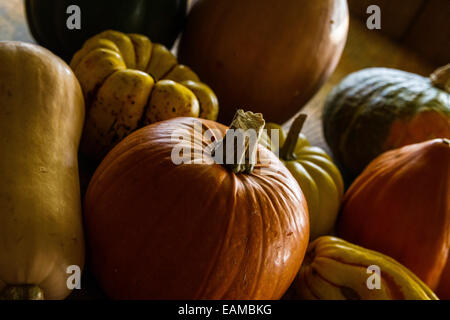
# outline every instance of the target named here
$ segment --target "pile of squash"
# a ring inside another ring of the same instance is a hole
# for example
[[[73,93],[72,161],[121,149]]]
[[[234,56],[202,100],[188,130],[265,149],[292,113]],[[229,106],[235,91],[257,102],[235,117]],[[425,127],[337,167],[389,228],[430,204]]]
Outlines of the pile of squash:
[[[286,298],[316,300],[423,300],[450,299],[450,65],[440,68],[428,78],[398,70],[371,67],[348,76],[331,92],[325,104],[322,125],[332,156],[310,143],[302,131],[307,115],[299,113],[287,133],[279,123],[293,116],[331,74],[344,47],[348,26],[347,1],[287,0],[278,5],[268,0],[203,0],[194,5],[177,53],[184,65],[164,46],[133,30],[106,30],[90,36],[76,50],[59,44],[61,52],[71,52],[70,65],[42,46],[15,42],[0,42],[0,145],[5,151],[0,160],[0,299],[65,299],[76,285],[69,286],[70,269],[82,271],[85,262],[107,296],[113,299],[252,299],[265,300]],[[85,194],[80,192],[78,159],[92,159],[96,168]],[[29,14],[38,12],[36,1],[27,1]],[[291,44],[292,31],[300,40],[309,31],[308,39]],[[310,50],[318,47],[322,54]],[[85,258],[85,241],[89,249]]]

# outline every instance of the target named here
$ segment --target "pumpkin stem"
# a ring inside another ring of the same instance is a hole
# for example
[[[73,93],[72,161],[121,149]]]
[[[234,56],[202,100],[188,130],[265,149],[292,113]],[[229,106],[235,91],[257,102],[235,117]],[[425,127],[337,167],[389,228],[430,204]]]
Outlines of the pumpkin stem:
[[[296,159],[295,153],[295,149],[301,132],[303,128],[305,122],[307,118],[307,114],[300,114],[294,121],[290,128],[285,142],[283,146],[280,151],[280,156],[282,160],[289,161]]]
[[[238,110],[235,115],[233,120],[224,138],[216,144],[212,154],[214,158],[226,167],[236,173],[251,173],[255,166],[257,158],[257,151],[258,143],[262,133],[265,123],[265,122],[261,113],[245,112],[242,110]]]
[[[9,286],[4,289],[0,294],[0,300],[44,300],[44,294],[43,290],[39,287],[34,285],[21,285],[17,286]]]
[[[438,88],[442,89],[448,93],[450,93],[450,64],[447,65],[442,67],[436,70],[430,77],[431,80],[433,85]]]

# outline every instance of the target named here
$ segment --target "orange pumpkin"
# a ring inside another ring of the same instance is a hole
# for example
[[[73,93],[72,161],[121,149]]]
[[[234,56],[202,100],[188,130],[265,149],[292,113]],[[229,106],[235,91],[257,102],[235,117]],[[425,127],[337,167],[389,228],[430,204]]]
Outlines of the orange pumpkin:
[[[436,288],[448,255],[450,235],[450,141],[443,139],[437,139],[411,145],[385,153],[374,160],[357,179],[346,194],[338,227],[340,236],[349,241],[392,257],[410,269],[434,290]]]
[[[133,133],[114,148],[103,161],[91,181],[85,200],[85,221],[93,271],[106,293],[113,299],[279,299],[289,287],[300,267],[305,253],[309,235],[309,222],[306,202],[297,182],[276,156],[261,145],[257,145],[258,156],[256,166],[226,166],[208,161],[213,159],[205,139],[195,139],[195,127],[200,127],[200,137],[209,130],[214,130],[212,141],[220,141],[228,128],[211,120],[188,118],[177,118],[150,125]],[[204,153],[207,161],[194,164],[190,161],[176,165],[172,159],[172,153],[179,144],[179,136],[191,147],[192,154]],[[243,121],[232,121],[238,124]]]
[[[178,55],[181,62],[190,66],[217,93],[221,106],[219,121],[227,123],[232,119],[237,106],[242,105],[250,106],[254,112],[262,112],[267,120],[277,123],[283,123],[293,116],[317,91],[333,72],[339,60],[346,42],[349,20],[347,0],[244,0],[202,0],[195,3],[189,15],[186,27],[181,39]]]

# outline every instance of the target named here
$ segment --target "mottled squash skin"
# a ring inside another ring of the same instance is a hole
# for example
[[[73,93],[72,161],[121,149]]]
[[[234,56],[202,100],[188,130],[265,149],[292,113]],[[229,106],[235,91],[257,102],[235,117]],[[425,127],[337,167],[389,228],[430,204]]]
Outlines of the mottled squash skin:
[[[81,142],[80,152],[95,164],[99,163],[114,146],[132,132],[151,123],[177,117],[204,117],[211,120],[217,120],[219,106],[217,98],[212,90],[205,84],[201,83],[197,75],[187,66],[178,64],[176,57],[164,46],[153,42],[145,36],[137,34],[127,34],[112,30],[107,30],[86,41],[83,46],[73,57],[70,65],[78,79],[85,95],[87,110],[86,121]]]
[[[335,158],[343,170],[347,179],[351,180],[361,173],[368,163],[383,152],[410,144],[416,143],[436,138],[450,138],[450,94],[434,86],[430,79],[414,74],[392,69],[380,68],[373,68],[360,71],[350,75],[346,78],[332,91],[325,105],[323,117],[323,127],[326,140],[332,151]]]

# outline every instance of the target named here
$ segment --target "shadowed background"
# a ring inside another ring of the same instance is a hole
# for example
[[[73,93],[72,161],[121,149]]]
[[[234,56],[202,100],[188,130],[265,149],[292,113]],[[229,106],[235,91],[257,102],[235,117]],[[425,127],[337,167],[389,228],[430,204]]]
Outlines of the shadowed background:
[[[427,76],[437,67],[450,62],[450,0],[348,0],[351,13],[350,29],[347,45],[337,69],[329,80],[303,110],[309,116],[304,131],[312,143],[330,151],[324,142],[320,120],[324,101],[332,88],[344,77],[350,73],[368,67],[392,67]],[[0,0],[0,40],[17,40],[29,42],[34,42],[27,28],[22,0]],[[382,12],[382,30],[368,30],[365,23],[368,16],[366,12],[368,6],[374,4],[379,5]],[[287,121],[285,127],[289,126],[291,121]]]

